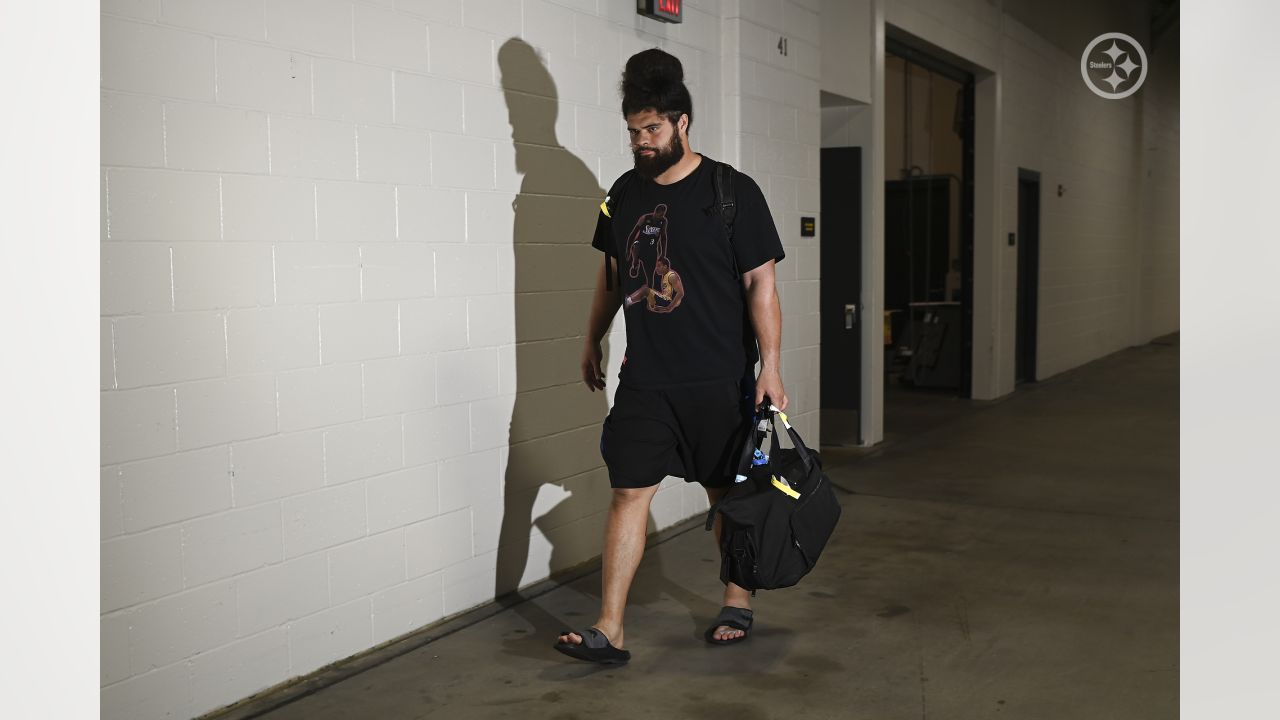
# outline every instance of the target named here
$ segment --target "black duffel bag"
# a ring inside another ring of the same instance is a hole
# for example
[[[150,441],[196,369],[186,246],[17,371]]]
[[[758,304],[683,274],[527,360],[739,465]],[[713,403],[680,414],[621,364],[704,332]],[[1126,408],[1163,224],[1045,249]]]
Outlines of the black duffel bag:
[[[814,567],[841,515],[841,509],[829,480],[823,473],[819,454],[808,448],[782,412],[770,404],[762,417],[755,418],[741,453],[734,485],[707,513],[706,530],[712,530],[716,513],[720,513],[723,524],[720,544],[722,553],[721,580],[750,590],[792,587]],[[780,419],[793,444],[793,448],[780,448],[775,425],[775,416]],[[765,435],[772,435],[769,455],[761,454],[760,447]]]

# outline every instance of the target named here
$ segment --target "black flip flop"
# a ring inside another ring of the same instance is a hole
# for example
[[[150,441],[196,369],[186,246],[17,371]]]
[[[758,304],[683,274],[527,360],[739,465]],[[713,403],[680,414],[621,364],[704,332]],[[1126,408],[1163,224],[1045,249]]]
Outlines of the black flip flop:
[[[715,645],[725,645],[740,642],[747,639],[753,622],[753,611],[749,609],[729,606],[723,606],[716,618],[704,633],[704,637],[708,643]],[[725,639],[714,639],[715,631],[720,625],[744,631],[745,634],[735,638]]]
[[[624,664],[630,660],[631,655],[629,651],[619,649],[613,646],[605,635],[595,627],[589,627],[585,631],[571,630],[561,630],[562,635],[574,633],[582,637],[583,642],[579,644],[558,641],[553,647],[560,652],[576,659],[602,664]]]

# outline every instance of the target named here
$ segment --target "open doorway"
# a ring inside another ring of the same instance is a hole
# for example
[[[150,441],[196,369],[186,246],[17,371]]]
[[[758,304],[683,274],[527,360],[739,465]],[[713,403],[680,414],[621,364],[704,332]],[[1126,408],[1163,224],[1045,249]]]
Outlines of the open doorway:
[[[857,447],[865,443],[869,422],[878,425],[879,417],[867,408],[875,390],[864,385],[877,359],[868,351],[875,337],[874,324],[867,319],[868,293],[877,289],[877,284],[867,282],[866,267],[876,264],[868,258],[868,228],[872,214],[864,211],[871,188],[873,123],[877,116],[872,105],[822,91],[820,170],[820,366],[821,388],[820,443],[825,447]]]
[[[889,37],[885,57],[885,111],[884,420],[886,434],[915,434],[958,409],[951,399],[970,397],[972,387],[974,82],[974,75]]]

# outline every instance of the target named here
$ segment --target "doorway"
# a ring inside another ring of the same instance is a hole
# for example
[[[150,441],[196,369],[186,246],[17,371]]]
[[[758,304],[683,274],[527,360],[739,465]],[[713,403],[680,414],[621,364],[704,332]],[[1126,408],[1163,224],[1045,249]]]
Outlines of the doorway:
[[[1017,244],[1017,299],[1015,384],[1036,381],[1036,366],[1039,266],[1040,190],[1040,172],[1018,168],[1018,201],[1017,234],[1012,240]]]
[[[974,234],[974,128],[975,76],[894,38],[886,38],[885,70],[884,347],[884,409],[886,434],[914,434],[955,411],[952,399],[972,396]]]

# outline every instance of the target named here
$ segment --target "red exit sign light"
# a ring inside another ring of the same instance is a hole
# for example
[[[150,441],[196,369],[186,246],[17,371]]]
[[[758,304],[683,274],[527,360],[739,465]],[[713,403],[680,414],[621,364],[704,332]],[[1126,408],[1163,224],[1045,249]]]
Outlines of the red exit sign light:
[[[682,4],[682,0],[637,0],[637,11],[640,15],[664,22],[673,23],[681,23]]]

